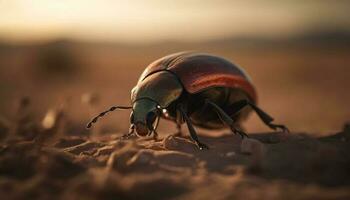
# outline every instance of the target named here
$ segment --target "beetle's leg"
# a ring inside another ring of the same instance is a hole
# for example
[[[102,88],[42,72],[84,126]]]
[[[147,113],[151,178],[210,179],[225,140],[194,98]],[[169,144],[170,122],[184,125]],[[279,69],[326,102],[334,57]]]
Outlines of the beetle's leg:
[[[234,126],[234,122],[230,116],[223,110],[217,105],[209,100],[206,100],[206,104],[208,104],[212,106],[215,110],[223,122],[225,122],[235,134],[239,134],[242,138],[244,137],[248,137],[248,135],[241,130],[237,128]]]
[[[128,133],[123,135],[123,136],[119,139],[124,140],[128,139],[134,135],[135,126],[132,124],[129,129],[129,132]]]
[[[189,117],[187,115],[183,109],[182,106],[179,106],[178,108],[183,117],[185,122],[186,122],[190,135],[193,141],[195,141],[195,142],[199,148],[201,150],[205,149],[209,149],[209,147],[205,144],[200,142],[199,140],[196,132]]]
[[[176,112],[176,120],[175,118],[177,131],[174,135],[177,136],[182,137],[183,135],[181,129],[181,125],[183,122],[184,121],[181,113],[180,109],[177,109]]]
[[[153,134],[153,138],[155,141],[159,141],[158,134],[154,129]]]
[[[261,109],[254,104],[250,102],[247,100],[242,100],[230,105],[230,107],[228,109],[229,115],[231,116],[236,114],[240,112],[244,107],[249,105],[255,111],[259,117],[266,125],[275,130],[279,128],[280,129],[284,132],[289,132],[288,128],[286,126],[277,124],[273,124],[272,122],[274,119]]]
[[[180,123],[176,123],[177,132],[174,134],[175,136],[182,137],[183,135],[181,129],[181,124]]]
[[[254,104],[249,102],[248,103],[255,111],[263,122],[272,129],[276,130],[277,129],[279,128],[280,129],[284,132],[289,132],[289,129],[284,125],[277,124],[273,124],[272,122],[274,119],[261,109]]]

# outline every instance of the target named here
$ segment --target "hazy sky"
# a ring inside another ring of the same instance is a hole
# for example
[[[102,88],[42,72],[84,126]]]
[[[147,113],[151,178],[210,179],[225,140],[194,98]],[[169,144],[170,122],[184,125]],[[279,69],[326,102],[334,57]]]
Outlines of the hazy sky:
[[[127,1],[121,0],[0,0],[0,38],[15,40],[34,40],[49,39],[60,37],[100,40],[111,40],[129,42],[144,42],[169,39],[182,40],[197,40],[210,39],[240,35],[253,35],[275,37],[285,37],[291,34],[302,32],[316,28],[323,28],[328,29],[335,28],[350,29],[350,1],[332,0],[246,0],[242,1],[226,0],[188,0],[184,1],[176,0],[131,0]]]

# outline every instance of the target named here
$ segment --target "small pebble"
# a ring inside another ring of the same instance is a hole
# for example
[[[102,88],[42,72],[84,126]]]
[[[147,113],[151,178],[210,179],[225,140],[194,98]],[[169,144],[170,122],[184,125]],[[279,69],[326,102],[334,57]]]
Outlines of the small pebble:
[[[247,154],[261,154],[265,152],[265,149],[264,144],[257,140],[249,138],[245,138],[244,140],[243,138],[240,148],[241,152]]]
[[[236,153],[234,152],[228,152],[224,155],[227,157],[232,157],[236,155]]]
[[[185,138],[177,137],[171,135],[165,138],[164,137],[163,144],[164,148],[170,150],[174,150],[184,152],[191,152],[198,151],[198,147],[191,141],[190,140]]]
[[[246,170],[247,174],[248,173],[254,174],[261,173],[263,169],[263,165],[265,158],[266,148],[264,145],[264,144],[257,140],[248,138],[249,139],[243,139],[241,146],[241,152],[244,153],[251,155],[250,158],[250,162],[247,167]]]

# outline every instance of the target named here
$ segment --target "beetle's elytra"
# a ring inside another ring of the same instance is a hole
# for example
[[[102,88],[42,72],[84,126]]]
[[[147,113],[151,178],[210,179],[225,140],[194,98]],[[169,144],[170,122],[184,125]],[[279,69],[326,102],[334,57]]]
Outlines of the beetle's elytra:
[[[223,58],[207,54],[187,52],[182,52],[166,56],[155,61],[146,68],[140,77],[136,85],[131,92],[131,98],[132,106],[114,106],[98,115],[88,124],[88,129],[94,123],[108,112],[118,109],[132,109],[130,120],[131,125],[129,133],[125,137],[132,136],[135,132],[137,136],[148,136],[153,133],[154,138],[157,138],[156,128],[160,117],[174,121],[177,125],[179,133],[181,135],[181,124],[186,123],[191,137],[201,150],[209,147],[199,141],[193,125],[209,129],[216,129],[228,127],[236,134],[240,134],[243,138],[246,135],[239,127],[241,121],[246,118],[247,114],[253,109],[263,122],[272,129],[280,128],[284,131],[289,131],[284,125],[272,124],[273,118],[256,106],[257,102],[257,95],[254,87],[248,75],[238,66]]]

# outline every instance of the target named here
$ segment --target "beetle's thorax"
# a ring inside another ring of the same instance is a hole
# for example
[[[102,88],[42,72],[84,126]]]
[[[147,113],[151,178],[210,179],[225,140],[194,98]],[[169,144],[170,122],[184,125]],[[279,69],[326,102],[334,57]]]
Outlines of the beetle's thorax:
[[[167,71],[161,71],[151,74],[143,80],[139,82],[133,89],[131,93],[131,99],[133,103],[138,100],[145,98],[157,102],[160,107],[165,108],[169,106],[170,104],[181,96],[183,89],[181,84],[175,75]]]
[[[137,85],[132,90],[131,98],[133,105],[133,121],[137,134],[143,136],[149,135],[154,127],[155,122],[157,117],[161,114],[161,109],[166,108],[173,102],[180,97],[183,90],[182,86],[178,79],[174,75],[169,72],[165,71],[161,71],[151,74],[143,80],[139,81]],[[155,117],[154,115],[158,115]]]

